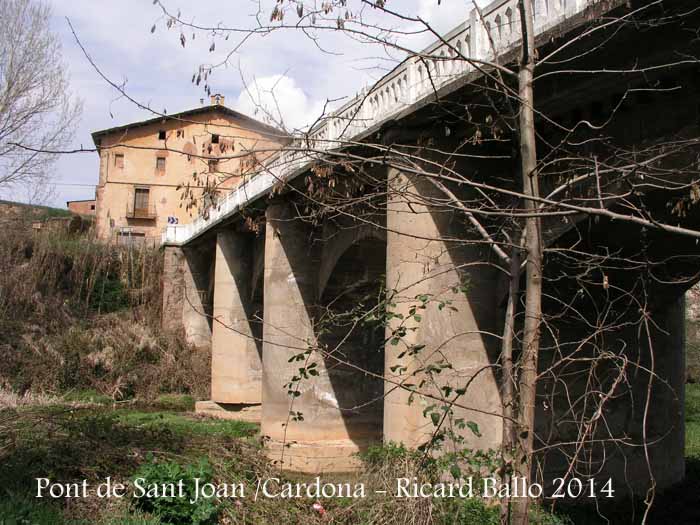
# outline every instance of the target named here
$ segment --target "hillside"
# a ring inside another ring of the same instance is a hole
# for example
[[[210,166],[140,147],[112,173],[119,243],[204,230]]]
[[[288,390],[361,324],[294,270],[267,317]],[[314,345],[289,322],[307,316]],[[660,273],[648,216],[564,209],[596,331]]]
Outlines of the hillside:
[[[71,215],[69,211],[65,209],[58,208],[40,205],[36,205],[4,200],[0,199],[0,217],[5,218],[19,218],[30,217],[35,220],[53,217],[67,217]]]

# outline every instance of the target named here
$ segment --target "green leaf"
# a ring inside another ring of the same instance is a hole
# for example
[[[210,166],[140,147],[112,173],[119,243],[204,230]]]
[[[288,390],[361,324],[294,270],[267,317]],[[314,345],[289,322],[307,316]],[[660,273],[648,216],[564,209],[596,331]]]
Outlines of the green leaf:
[[[468,428],[472,431],[472,433],[478,437],[482,436],[476,423],[472,421],[468,421],[466,424]]]

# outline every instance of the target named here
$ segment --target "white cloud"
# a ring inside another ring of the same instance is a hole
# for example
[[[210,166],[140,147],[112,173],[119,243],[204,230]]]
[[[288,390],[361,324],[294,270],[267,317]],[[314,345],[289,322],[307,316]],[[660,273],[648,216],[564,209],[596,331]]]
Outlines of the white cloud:
[[[446,33],[468,18],[469,14],[474,6],[473,0],[443,0],[439,6],[437,0],[419,0],[418,15],[435,30],[440,33]],[[483,5],[484,1],[479,1],[478,4]],[[434,40],[434,36],[430,40]]]
[[[323,110],[323,103],[319,101],[313,101],[299,85],[289,76],[277,74],[253,79],[241,93],[235,103],[234,108],[259,120],[291,130],[304,128],[315,121],[321,114]]]
[[[76,131],[75,147],[91,145],[90,132],[151,116],[119,96],[93,69],[77,46],[64,18],[69,16],[81,41],[100,68],[117,84],[128,78],[126,89],[138,102],[172,113],[198,106],[204,87],[190,84],[192,74],[202,62],[215,64],[229,58],[227,66],[216,70],[209,80],[212,91],[225,94],[231,106],[263,121],[263,116],[256,107],[261,101],[278,121],[281,117],[288,129],[300,128],[316,120],[323,110],[323,102],[329,99],[338,105],[387,72],[404,55],[335,31],[317,31],[315,40],[295,29],[255,36],[234,52],[240,36],[233,35],[229,41],[218,40],[215,52],[209,53],[211,35],[201,31],[194,42],[188,30],[186,48],[181,47],[178,29],[166,30],[161,11],[149,0],[124,0],[105,2],[90,0],[48,0],[54,8],[53,26],[63,42],[64,56],[71,74],[72,89],[85,101],[83,122]],[[235,2],[164,0],[173,13],[182,7],[184,17],[205,26],[221,24],[243,28],[254,23],[258,1],[239,0]],[[61,156],[55,170],[58,187],[54,204],[63,205],[65,200],[90,197],[97,179],[99,158],[93,153]],[[408,16],[419,15],[440,31],[447,31],[466,18],[473,5],[471,0],[434,0],[391,0],[391,7]],[[404,20],[362,7],[363,16],[369,24],[376,22],[388,29],[406,29]],[[409,47],[418,51],[433,39],[424,32],[420,39],[410,40]],[[274,0],[262,0],[265,7],[274,5]],[[154,23],[158,26],[154,34],[149,31]]]

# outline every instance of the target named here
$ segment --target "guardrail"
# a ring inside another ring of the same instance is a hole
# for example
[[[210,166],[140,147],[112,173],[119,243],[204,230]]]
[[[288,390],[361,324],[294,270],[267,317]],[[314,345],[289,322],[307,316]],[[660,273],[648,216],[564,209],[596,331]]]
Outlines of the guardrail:
[[[371,87],[363,89],[360,93],[314,127],[305,138],[297,140],[266,162],[263,172],[242,184],[202,217],[187,225],[167,226],[161,241],[168,244],[183,244],[237,211],[242,206],[269,192],[276,183],[290,178],[301,168],[319,156],[317,152],[338,147],[432,94],[437,89],[474,70],[480,63],[490,61],[516,47],[520,40],[520,23],[517,0],[497,0],[479,11],[472,9],[467,20],[415,56],[409,58]],[[534,23],[535,33],[541,33],[559,24],[564,20],[581,12],[598,0],[535,0]]]

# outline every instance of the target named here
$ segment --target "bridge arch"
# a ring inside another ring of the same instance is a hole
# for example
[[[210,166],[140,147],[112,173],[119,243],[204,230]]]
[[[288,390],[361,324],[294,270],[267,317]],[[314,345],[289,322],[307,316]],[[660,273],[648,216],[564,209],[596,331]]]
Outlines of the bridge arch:
[[[386,231],[378,227],[370,225],[363,225],[358,227],[351,227],[344,229],[340,229],[334,228],[333,232],[326,231],[325,236],[328,240],[324,243],[319,272],[318,291],[318,297],[322,298],[329,280],[333,272],[336,268],[341,257],[353,246],[367,239],[372,239],[386,243]]]
[[[330,250],[322,261],[323,275],[323,286],[319,294],[317,319],[315,324],[319,345],[324,351],[324,359],[334,403],[340,412],[349,439],[361,450],[372,443],[380,442],[383,436],[384,350],[384,324],[381,319],[370,321],[364,316],[382,300],[386,268],[386,238],[377,228],[364,227],[351,230],[342,230],[330,245]]]

